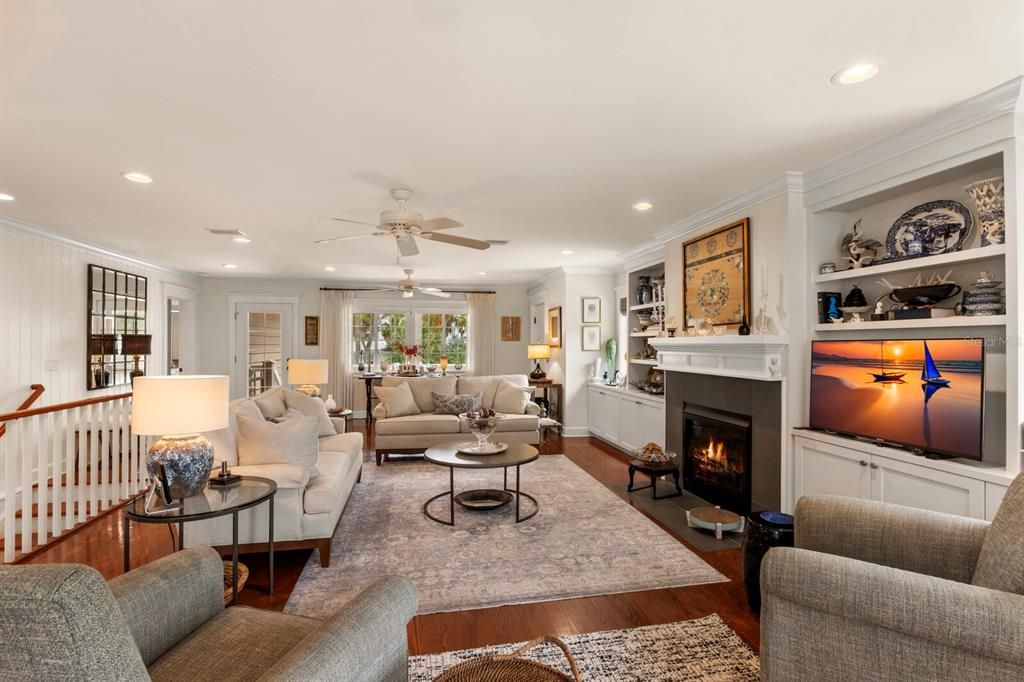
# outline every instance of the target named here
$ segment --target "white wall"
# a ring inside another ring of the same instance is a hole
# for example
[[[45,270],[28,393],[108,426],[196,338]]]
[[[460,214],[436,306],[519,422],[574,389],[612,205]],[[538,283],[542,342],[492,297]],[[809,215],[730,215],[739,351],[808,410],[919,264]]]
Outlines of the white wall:
[[[87,391],[87,264],[96,264],[148,277],[147,331],[153,335],[148,370],[150,374],[164,374],[166,366],[165,339],[166,316],[165,285],[198,289],[199,280],[187,275],[166,271],[73,242],[0,217],[0,411],[11,411],[28,396],[30,383],[43,383],[47,389],[36,406],[53,404],[128,390],[126,386]]]

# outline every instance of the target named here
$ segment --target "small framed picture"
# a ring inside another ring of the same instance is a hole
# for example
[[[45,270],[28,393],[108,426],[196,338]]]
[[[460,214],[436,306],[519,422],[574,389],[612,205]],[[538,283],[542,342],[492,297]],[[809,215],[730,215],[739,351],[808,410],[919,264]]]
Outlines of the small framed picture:
[[[310,346],[319,346],[319,316],[305,316],[304,322],[305,338],[305,345]]]
[[[561,311],[561,307],[554,307],[547,310],[548,336],[548,344],[552,347],[561,347],[561,336],[562,330]]]
[[[521,340],[521,318],[517,316],[501,316],[501,341],[509,341],[516,342]]]
[[[585,324],[601,322],[601,299],[598,297],[582,297],[582,322]]]
[[[601,327],[598,325],[582,325],[582,351],[599,351],[601,346]]]
[[[826,323],[830,323],[832,319],[840,319],[844,316],[839,309],[841,305],[842,294],[838,292],[820,292],[817,294],[818,310],[818,322],[822,324]]]

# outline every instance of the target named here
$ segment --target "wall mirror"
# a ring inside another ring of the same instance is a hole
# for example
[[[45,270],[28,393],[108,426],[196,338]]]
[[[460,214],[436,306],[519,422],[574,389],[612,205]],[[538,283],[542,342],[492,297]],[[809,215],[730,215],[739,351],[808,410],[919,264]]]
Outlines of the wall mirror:
[[[87,353],[87,389],[92,390],[130,384],[133,370],[138,366],[144,370],[145,357],[125,354],[134,338],[146,334],[148,281],[146,277],[91,264],[88,267],[88,319],[89,331]]]

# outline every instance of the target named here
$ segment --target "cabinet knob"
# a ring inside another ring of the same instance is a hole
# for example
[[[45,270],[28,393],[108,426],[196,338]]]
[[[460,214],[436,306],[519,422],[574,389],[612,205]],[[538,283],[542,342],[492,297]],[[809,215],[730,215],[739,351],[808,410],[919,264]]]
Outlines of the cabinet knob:
[[[860,460],[859,463],[862,467],[868,466],[868,462],[864,460]]]
[[[875,463],[871,463],[870,466],[871,469],[877,469],[880,467]]]

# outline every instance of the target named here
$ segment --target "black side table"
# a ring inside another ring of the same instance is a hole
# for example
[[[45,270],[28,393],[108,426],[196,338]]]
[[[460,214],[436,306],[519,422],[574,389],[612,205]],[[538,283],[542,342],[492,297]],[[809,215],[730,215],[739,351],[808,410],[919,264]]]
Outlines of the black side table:
[[[747,518],[746,529],[741,551],[741,560],[744,582],[746,589],[748,605],[755,614],[759,614],[761,603],[760,580],[760,568],[765,554],[773,547],[794,547],[794,525],[792,516],[779,512],[768,511],[750,514]]]
[[[274,541],[273,537],[274,499],[277,489],[276,481],[261,477],[243,476],[239,484],[230,488],[208,487],[200,494],[181,499],[179,508],[164,514],[154,514],[145,512],[146,493],[135,497],[125,507],[125,515],[123,521],[124,547],[124,572],[128,572],[130,568],[130,522],[178,524],[178,550],[184,549],[184,523],[205,520],[228,515],[232,515],[232,604],[236,604],[237,598],[239,545],[238,540],[238,512],[268,501],[269,596],[273,596],[274,573]]]
[[[629,465],[629,482],[627,488],[627,492],[632,492],[652,488],[652,498],[656,500],[670,498],[682,495],[682,490],[680,482],[680,471],[678,465],[671,462],[662,464],[632,459]],[[656,484],[658,478],[667,474],[672,474],[676,490],[673,493],[659,496],[657,493]],[[652,483],[646,486],[634,487],[634,475],[638,471],[649,476]]]

